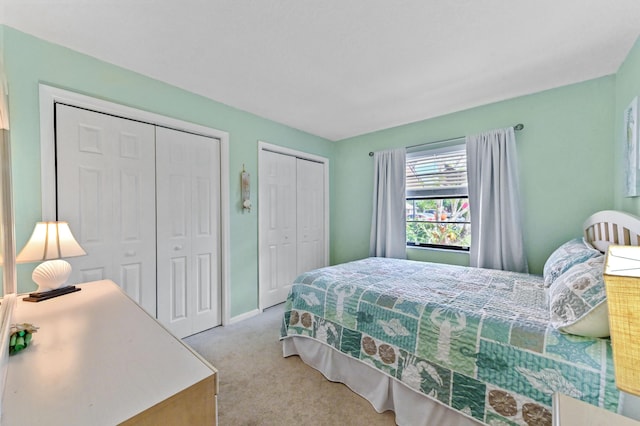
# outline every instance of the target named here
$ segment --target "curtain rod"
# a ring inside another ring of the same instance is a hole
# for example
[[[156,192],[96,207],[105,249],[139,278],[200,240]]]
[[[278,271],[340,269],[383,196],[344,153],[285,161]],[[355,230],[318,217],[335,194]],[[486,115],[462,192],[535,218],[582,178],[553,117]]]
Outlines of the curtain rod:
[[[465,138],[465,136],[461,136],[459,137],[451,138],[424,143],[405,147],[408,148],[412,148],[429,145],[438,143],[442,143],[456,140]],[[515,131],[519,131],[524,129],[524,125],[521,123],[519,123],[513,126],[513,127]],[[372,157],[374,156],[374,152],[369,152],[369,156]]]

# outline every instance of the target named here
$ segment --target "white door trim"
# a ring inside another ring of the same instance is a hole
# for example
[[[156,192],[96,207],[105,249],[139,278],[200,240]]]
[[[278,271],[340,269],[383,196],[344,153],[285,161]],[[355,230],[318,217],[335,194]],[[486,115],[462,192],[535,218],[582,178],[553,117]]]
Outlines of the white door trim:
[[[258,140],[258,154],[263,150],[286,155],[293,156],[298,158],[317,162],[324,165],[324,209],[325,243],[324,264],[329,265],[330,230],[329,211],[330,213],[329,199],[329,159],[324,157],[284,147],[263,141]],[[260,282],[258,282],[259,308],[260,312],[265,309],[262,302]],[[262,247],[263,239],[262,231],[258,229],[258,248]],[[260,207],[260,202],[258,199],[258,213],[259,217],[258,224],[262,223],[261,217],[262,213]],[[258,155],[258,176],[261,176],[261,166],[260,155]],[[260,256],[260,249],[258,249],[258,256]],[[260,264],[260,258],[257,263]],[[258,276],[261,276],[259,271]]]
[[[56,212],[56,204],[55,191],[56,185],[55,160],[54,104],[58,102],[81,108],[90,109],[96,111],[145,122],[156,125],[215,138],[220,140],[221,192],[220,196],[221,220],[220,226],[221,234],[221,244],[222,324],[226,326],[230,321],[230,234],[229,225],[230,221],[229,176],[229,134],[223,131],[115,103],[46,85],[39,84],[40,116],[41,174],[42,220],[55,220]]]

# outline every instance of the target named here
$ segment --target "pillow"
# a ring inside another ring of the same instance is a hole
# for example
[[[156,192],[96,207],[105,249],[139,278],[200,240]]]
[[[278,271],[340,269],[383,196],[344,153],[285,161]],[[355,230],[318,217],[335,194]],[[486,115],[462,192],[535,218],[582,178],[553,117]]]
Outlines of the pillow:
[[[605,256],[600,255],[573,266],[557,278],[551,285],[548,290],[551,324],[561,331],[587,337],[609,337],[608,307],[606,301],[606,293],[603,275]]]
[[[547,288],[563,273],[573,266],[586,260],[592,258],[603,255],[599,251],[592,246],[583,238],[575,238],[568,241],[555,250],[549,257],[546,262],[543,269],[544,284]]]

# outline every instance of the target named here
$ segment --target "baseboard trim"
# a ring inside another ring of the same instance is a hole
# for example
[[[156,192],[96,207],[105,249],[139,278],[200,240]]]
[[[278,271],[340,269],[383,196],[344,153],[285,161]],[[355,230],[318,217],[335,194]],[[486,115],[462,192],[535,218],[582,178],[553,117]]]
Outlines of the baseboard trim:
[[[229,324],[233,324],[250,318],[260,314],[262,312],[259,308],[254,310],[250,311],[234,317],[230,318],[229,323]]]

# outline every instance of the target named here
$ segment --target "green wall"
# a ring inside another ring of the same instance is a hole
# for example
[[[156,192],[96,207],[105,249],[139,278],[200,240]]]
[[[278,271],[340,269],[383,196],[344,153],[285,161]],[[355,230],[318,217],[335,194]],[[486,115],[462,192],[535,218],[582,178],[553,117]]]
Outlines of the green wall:
[[[525,224],[524,237],[531,272],[540,273],[548,256],[559,244],[582,233],[581,224],[587,216],[598,210],[613,208],[612,192],[614,159],[613,122],[615,77],[609,76],[488,105],[440,117],[385,130],[341,141],[337,145],[333,167],[334,188],[333,196],[331,250],[333,264],[368,256],[369,227],[372,209],[372,189],[373,161],[368,152],[450,138],[522,123],[526,126],[524,130],[516,133],[520,170],[520,181]],[[408,257],[412,259],[468,265],[468,254],[424,249],[408,249]]]
[[[331,264],[367,257],[370,225],[373,163],[367,152],[424,143],[522,123],[526,129],[517,133],[526,244],[531,272],[540,273],[544,262],[553,249],[569,238],[580,235],[582,221],[594,211],[617,207],[640,215],[640,198],[622,198],[622,112],[632,98],[640,93],[640,47],[637,43],[616,75],[601,78],[348,139],[334,143],[224,105],[152,79],[38,39],[5,26],[0,26],[0,38],[4,43],[4,60],[10,89],[11,132],[17,245],[19,250],[29,236],[34,222],[40,219],[40,165],[38,83],[43,83],[229,132],[230,136],[231,252],[231,315],[236,316],[257,308],[257,141],[261,140],[329,158],[331,174]],[[467,254],[425,249],[408,249],[409,259],[468,265]],[[252,198],[256,208],[244,215],[239,207],[239,174],[244,163],[254,179]],[[19,292],[35,288],[30,279],[31,266],[19,266]]]
[[[615,208],[635,214],[640,216],[640,197],[629,198],[624,196],[625,178],[624,174],[626,159],[624,145],[625,147],[624,130],[624,111],[635,96],[640,96],[640,37],[633,47],[616,75],[614,130],[616,145],[615,168],[615,183],[612,190],[615,195]]]
[[[257,308],[258,301],[257,183],[257,144],[260,140],[326,157],[332,159],[334,146],[332,142],[247,113],[68,49],[46,42],[5,26],[0,26],[4,42],[4,60],[8,79],[13,173],[16,244],[19,251],[28,238],[36,221],[41,220],[39,111],[38,84],[42,83],[228,132],[230,136],[229,151],[231,209],[230,213],[231,279],[231,317],[236,316]],[[253,177],[252,199],[255,207],[250,213],[243,213],[240,207],[240,174],[243,164]],[[34,265],[19,265],[18,270],[18,291],[23,292],[35,289],[30,277]]]

